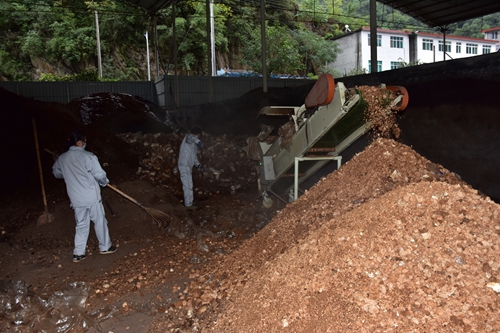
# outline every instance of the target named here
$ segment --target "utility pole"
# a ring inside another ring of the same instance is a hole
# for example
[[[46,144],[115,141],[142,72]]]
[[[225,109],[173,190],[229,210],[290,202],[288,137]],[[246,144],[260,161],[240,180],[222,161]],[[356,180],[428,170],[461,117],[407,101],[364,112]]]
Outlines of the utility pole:
[[[371,54],[371,73],[375,73],[378,72],[377,46],[377,29],[376,6],[376,0],[370,0],[370,32]]]
[[[440,29],[443,34],[443,61],[446,61],[446,34],[447,28],[446,26],[442,26]]]
[[[98,77],[101,78],[102,78],[102,73],[101,56],[100,37],[99,31],[98,14],[97,10],[95,10],[95,15],[96,33],[97,45],[98,65]]]
[[[260,5],[261,27],[261,51],[262,65],[263,87],[263,91],[265,94],[268,90],[267,83],[267,74],[266,43],[266,38],[265,15],[265,0],[261,0]]]
[[[207,48],[207,63],[208,67],[207,71],[208,81],[209,99],[208,102],[212,102],[213,100],[213,82],[212,78],[213,74],[212,75],[213,70],[212,61],[212,46],[211,37],[210,10],[211,0],[206,0],[206,18]]]
[[[144,35],[146,39],[146,51],[147,67],[148,81],[150,81],[150,63],[149,48],[148,31],[146,31],[146,33]]]
[[[216,76],[216,70],[215,47],[215,39],[214,18],[214,4],[213,0],[210,0],[210,25],[211,45],[211,52],[212,72],[212,76]]]
[[[158,46],[158,42],[157,23],[157,18],[156,11],[153,16],[154,32],[154,38],[155,58],[155,62],[156,72],[155,70],[156,75],[155,76],[157,80],[159,76],[159,61]]]
[[[173,0],[172,3],[172,34],[173,32],[172,40],[173,38],[172,45],[173,57],[174,67],[173,71],[174,77],[174,92],[173,96],[176,109],[179,108],[179,92],[178,75],[177,68],[178,64],[177,59],[178,51],[177,40],[176,25],[175,21],[176,17],[176,0]],[[168,75],[168,72],[165,74]]]

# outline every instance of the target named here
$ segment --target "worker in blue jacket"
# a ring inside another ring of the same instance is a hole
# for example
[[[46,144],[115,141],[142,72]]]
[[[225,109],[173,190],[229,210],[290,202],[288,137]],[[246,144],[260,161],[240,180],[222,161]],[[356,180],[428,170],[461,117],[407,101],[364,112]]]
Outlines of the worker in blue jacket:
[[[186,135],[182,141],[180,148],[178,162],[178,167],[183,188],[184,200],[184,205],[189,209],[197,209],[197,207],[193,205],[193,192],[192,169],[194,165],[203,173],[205,170],[197,158],[198,148],[203,149],[203,143],[201,140],[202,132],[199,127],[194,127],[191,131],[191,133]]]
[[[74,243],[73,262],[78,262],[86,258],[86,246],[90,229],[90,221],[94,221],[94,228],[99,244],[100,254],[106,254],[115,253],[116,247],[112,245],[110,238],[99,186],[105,187],[109,182],[106,173],[102,168],[96,156],[92,153],[85,150],[87,138],[84,132],[76,130],[71,133],[69,140],[69,149],[58,157],[53,166],[52,170],[55,177],[59,179],[64,179],[71,204],[75,214],[76,228]]]

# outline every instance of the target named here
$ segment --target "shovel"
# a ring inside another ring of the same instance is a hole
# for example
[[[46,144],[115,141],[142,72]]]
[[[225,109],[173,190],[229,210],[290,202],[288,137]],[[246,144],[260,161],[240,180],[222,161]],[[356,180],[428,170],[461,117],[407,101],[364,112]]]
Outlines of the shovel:
[[[38,141],[36,125],[35,120],[33,117],[32,119],[33,128],[34,132],[35,144],[37,156],[39,170],[41,185],[43,199],[44,207],[44,212],[37,220],[37,224],[38,226],[46,224],[51,222],[54,220],[54,216],[51,214],[49,214],[44,186],[43,174],[42,169],[41,161],[40,157]]]
[[[146,213],[152,217],[153,221],[157,224],[159,228],[163,228],[167,227],[170,223],[170,217],[165,213],[159,210],[145,206],[140,203],[135,199],[120,190],[116,187],[110,184],[107,184],[107,187],[111,189],[132,202],[142,208]]]

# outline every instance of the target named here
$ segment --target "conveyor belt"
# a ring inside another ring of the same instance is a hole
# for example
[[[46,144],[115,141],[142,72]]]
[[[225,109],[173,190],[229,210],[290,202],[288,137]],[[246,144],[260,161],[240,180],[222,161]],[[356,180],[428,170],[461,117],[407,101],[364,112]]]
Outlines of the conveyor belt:
[[[260,159],[260,183],[265,196],[270,192],[276,194],[286,193],[294,187],[296,157],[323,156],[320,158],[330,158],[337,157],[349,146],[370,129],[365,113],[368,105],[357,89],[347,90],[342,82],[335,84],[332,77],[327,74],[319,79],[307,97],[305,105],[298,107],[272,107],[264,108],[260,113],[279,115],[289,114],[295,123],[295,131],[292,136],[286,139],[282,138],[269,145],[262,144],[258,147]],[[315,160],[307,159],[298,163],[298,184],[302,183],[326,164],[329,160]],[[406,89],[400,87],[387,87],[388,91],[401,88],[405,93],[397,98],[392,102],[403,104],[405,108],[408,101]],[[286,140],[287,144],[282,144],[282,139]]]

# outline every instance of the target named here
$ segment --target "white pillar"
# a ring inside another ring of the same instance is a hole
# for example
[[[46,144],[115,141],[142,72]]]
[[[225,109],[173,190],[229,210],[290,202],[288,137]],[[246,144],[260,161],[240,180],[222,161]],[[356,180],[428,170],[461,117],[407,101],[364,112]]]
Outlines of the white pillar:
[[[216,69],[215,49],[215,40],[214,19],[214,4],[213,0],[210,0],[210,20],[211,40],[211,52],[212,72],[212,76],[216,76],[217,67]]]
[[[146,33],[144,35],[146,39],[146,51],[147,67],[148,81],[150,81],[150,59],[149,48],[148,31],[146,31]]]
[[[100,39],[99,28],[98,17],[98,13],[96,9],[95,11],[95,15],[96,33],[97,45],[98,65],[98,77],[101,78],[102,78],[102,71],[101,56]]]

